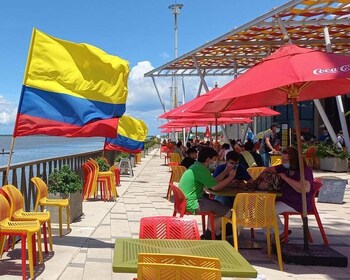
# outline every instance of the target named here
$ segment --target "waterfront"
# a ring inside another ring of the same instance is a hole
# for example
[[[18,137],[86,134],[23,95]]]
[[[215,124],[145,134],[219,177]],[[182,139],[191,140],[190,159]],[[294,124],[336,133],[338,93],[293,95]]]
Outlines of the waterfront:
[[[104,139],[100,137],[82,138],[69,138],[63,137],[41,136],[29,136],[25,137],[19,137],[15,139],[14,151],[11,162],[13,164],[26,162],[41,159],[60,156],[103,149]],[[7,152],[9,152],[11,143],[12,136],[4,135],[0,135],[0,152],[3,148]],[[9,154],[0,154],[0,168],[7,165]]]

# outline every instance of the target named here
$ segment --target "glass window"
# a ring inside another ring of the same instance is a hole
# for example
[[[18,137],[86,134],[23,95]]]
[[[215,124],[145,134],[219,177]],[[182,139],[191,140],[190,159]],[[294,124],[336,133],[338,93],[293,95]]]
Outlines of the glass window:
[[[306,102],[300,102],[299,105],[300,115],[300,119],[305,120],[312,120],[313,118],[313,101],[308,101]]]

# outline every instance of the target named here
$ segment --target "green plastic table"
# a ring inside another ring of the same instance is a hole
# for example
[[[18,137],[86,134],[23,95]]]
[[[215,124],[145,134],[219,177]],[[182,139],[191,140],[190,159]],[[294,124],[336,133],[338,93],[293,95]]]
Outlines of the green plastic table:
[[[227,277],[256,278],[257,276],[257,271],[231,246],[227,241],[211,240],[186,240],[164,239],[143,239],[121,238],[115,241],[113,264],[113,272],[118,272],[137,273],[137,259],[139,253],[157,253],[180,254],[219,258],[221,262],[221,270],[222,276]]]
[[[207,188],[204,190],[210,194],[220,196],[234,197],[238,195],[236,194],[243,193],[253,193],[258,192],[265,193],[265,191],[256,191],[244,189],[235,188],[231,187],[226,187],[219,191],[215,191],[211,189]],[[281,192],[274,192],[272,191],[267,193],[275,193],[277,197],[281,196]]]

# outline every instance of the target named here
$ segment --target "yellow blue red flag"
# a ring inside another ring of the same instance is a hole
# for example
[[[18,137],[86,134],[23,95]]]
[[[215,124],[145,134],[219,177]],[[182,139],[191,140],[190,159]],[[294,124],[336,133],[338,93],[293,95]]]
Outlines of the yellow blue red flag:
[[[124,114],[127,95],[127,82],[129,71],[129,66],[127,61],[115,56],[110,55],[99,49],[89,44],[78,44],[52,37],[34,28],[31,42],[14,132],[14,137],[37,134],[44,134],[53,136],[82,137],[100,136],[105,137],[116,137],[116,128],[118,124],[118,118]]]
[[[119,120],[118,130],[117,131],[117,138],[106,138],[104,148],[106,150],[116,150],[125,152],[130,153],[138,153],[144,149],[144,142],[146,138],[148,133],[148,129],[147,125],[142,121],[144,120],[139,120],[129,116],[123,115]]]

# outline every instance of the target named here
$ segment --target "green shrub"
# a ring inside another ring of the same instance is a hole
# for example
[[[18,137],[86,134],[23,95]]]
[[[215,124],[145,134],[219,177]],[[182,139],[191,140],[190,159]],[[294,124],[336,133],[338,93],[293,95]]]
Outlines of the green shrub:
[[[67,194],[72,193],[74,193],[78,191],[82,191],[83,184],[81,179],[78,174],[72,171],[68,165],[64,165],[60,170],[56,169],[55,168],[54,172],[49,175],[49,184],[48,186],[49,192],[54,194],[61,193]]]
[[[99,171],[103,172],[105,171],[109,171],[110,167],[111,167],[106,161],[103,157],[97,157],[96,160],[97,164],[98,162],[99,167]]]
[[[119,162],[121,158],[128,158],[129,156],[129,154],[127,153],[122,152],[118,154],[117,154],[115,158],[115,162]]]
[[[344,159],[349,158],[349,153],[348,155],[347,151],[337,147],[335,144],[331,143],[319,142],[321,143],[319,143],[315,145],[317,157],[322,158],[328,157],[332,157]]]

